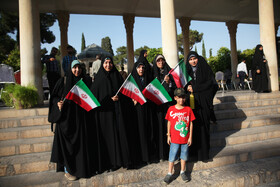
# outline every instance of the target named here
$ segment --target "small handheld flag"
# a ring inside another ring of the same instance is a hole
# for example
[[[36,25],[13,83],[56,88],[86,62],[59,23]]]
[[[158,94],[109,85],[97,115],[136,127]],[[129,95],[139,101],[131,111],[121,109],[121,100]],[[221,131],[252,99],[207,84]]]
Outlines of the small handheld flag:
[[[154,102],[158,105],[160,105],[164,103],[172,101],[172,99],[169,95],[168,93],[156,77],[150,84],[146,86],[146,87],[142,92],[144,96]]]
[[[73,101],[77,104],[83,108],[87,111],[89,111],[99,106],[100,106],[100,104],[90,90],[82,80],[82,79],[75,84],[66,96],[65,98]]]
[[[192,81],[192,79],[188,74],[186,70],[186,66],[183,59],[169,72],[172,75],[176,85],[179,88],[184,88],[191,79]]]

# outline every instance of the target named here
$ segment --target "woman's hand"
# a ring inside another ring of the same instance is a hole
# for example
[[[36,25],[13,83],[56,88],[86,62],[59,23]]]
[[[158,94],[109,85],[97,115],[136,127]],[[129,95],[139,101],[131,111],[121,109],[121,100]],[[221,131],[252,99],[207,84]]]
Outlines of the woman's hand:
[[[63,106],[63,101],[61,99],[57,104],[60,111],[61,111],[61,110]]]
[[[193,91],[192,85],[190,85],[187,87],[187,91],[192,93]]]
[[[260,69],[257,69],[256,72],[257,73],[259,74],[261,72]]]
[[[132,100],[135,106],[137,103],[137,101],[133,99]]]
[[[114,101],[118,101],[119,99],[117,95],[110,98]]]
[[[170,83],[170,79],[168,75],[167,74],[164,78],[164,80],[168,85]]]

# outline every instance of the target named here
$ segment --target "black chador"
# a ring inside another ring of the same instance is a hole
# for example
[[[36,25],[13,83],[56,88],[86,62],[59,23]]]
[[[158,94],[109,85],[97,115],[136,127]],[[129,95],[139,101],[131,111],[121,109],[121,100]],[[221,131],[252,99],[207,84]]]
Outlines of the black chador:
[[[72,101],[67,99],[65,100],[61,111],[59,111],[57,104],[60,100],[63,100],[72,87],[82,78],[86,85],[90,87],[91,82],[91,78],[86,76],[82,72],[81,76],[76,77],[72,72],[70,68],[66,78],[59,79],[54,88],[50,101],[49,121],[57,121],[55,132],[52,151],[51,156],[51,162],[57,163],[57,171],[64,171],[64,166],[70,174],[79,178],[87,178],[92,176],[96,173],[97,165],[93,162],[96,160],[95,151],[96,147],[94,147],[96,143],[93,137],[97,136],[91,133],[95,132],[92,125],[87,123],[86,120],[87,111]],[[61,117],[55,120],[59,116]]]
[[[213,101],[214,93],[213,88],[214,90],[214,75],[210,67],[202,56],[200,56],[195,52],[191,51],[188,55],[187,59],[191,56],[195,56],[199,61],[195,67],[191,66],[187,60],[186,65],[187,70],[188,74],[192,77],[192,79],[185,88],[190,84],[192,85],[195,102],[195,108],[193,111],[195,115],[196,119],[193,126],[193,143],[190,147],[190,153],[189,151],[190,160],[198,161],[206,161],[209,159],[210,139],[210,115],[211,111],[210,109],[212,105]]]
[[[96,125],[97,131],[98,137],[97,137],[99,172],[101,172],[112,169],[116,169],[120,167],[128,167],[131,163],[130,155],[126,131],[125,126],[125,112],[124,114],[125,106],[125,98],[122,94],[118,94],[118,101],[113,101],[112,98],[117,92],[123,83],[123,79],[118,71],[114,65],[111,57],[107,57],[102,59],[101,66],[95,77],[94,81],[92,85],[91,90],[96,98],[100,102],[101,106],[91,112],[91,119],[92,123]],[[111,69],[108,71],[103,67],[104,63],[111,62]]]

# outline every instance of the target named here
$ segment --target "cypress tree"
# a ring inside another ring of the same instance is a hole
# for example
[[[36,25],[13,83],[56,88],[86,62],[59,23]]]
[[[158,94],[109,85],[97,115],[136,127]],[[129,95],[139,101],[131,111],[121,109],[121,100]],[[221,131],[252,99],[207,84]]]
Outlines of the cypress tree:
[[[86,47],[85,48],[86,45],[85,40],[84,33],[82,33],[81,46],[81,51],[83,51]]]
[[[203,39],[202,44],[202,55],[206,60],[206,53],[204,41]]]

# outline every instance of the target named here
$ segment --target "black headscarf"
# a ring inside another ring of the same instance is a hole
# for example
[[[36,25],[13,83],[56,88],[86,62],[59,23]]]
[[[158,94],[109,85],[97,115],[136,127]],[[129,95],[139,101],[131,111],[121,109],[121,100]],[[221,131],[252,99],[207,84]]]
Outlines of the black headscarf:
[[[102,59],[100,68],[95,77],[94,81],[92,85],[91,90],[96,98],[101,102],[105,99],[106,101],[107,99],[111,100],[111,96],[112,97],[115,95],[122,84],[123,83],[123,79],[120,74],[118,70],[116,68],[111,57],[107,56],[103,58]],[[111,59],[113,66],[112,70],[108,72],[105,70],[103,66],[105,59],[107,59],[107,58]]]
[[[192,81],[191,79],[190,84],[192,84],[193,90],[195,92],[205,91],[209,89],[213,86],[213,82],[214,76],[213,72],[211,68],[203,57],[197,54],[196,52],[192,51],[188,54],[187,58],[186,67],[188,74],[192,77]],[[193,67],[189,64],[189,60],[191,56],[196,56],[194,57],[198,58],[198,62],[195,69],[197,70],[195,72],[193,71]],[[194,73],[195,73],[196,77],[196,80],[194,80]]]
[[[158,77],[159,79],[160,75],[161,74],[167,75],[171,69],[170,67],[166,62],[166,60],[164,56],[160,54],[156,55],[153,61],[153,68],[152,66],[154,77]],[[163,69],[164,70],[159,70],[161,69],[157,67],[157,63],[156,60],[159,55],[163,56],[163,58],[165,62]]]
[[[152,79],[152,70],[151,66],[146,57],[144,57],[144,54],[148,51],[146,50],[141,50],[140,53],[139,57],[136,63],[142,62],[145,66],[145,72],[149,78],[150,79]]]
[[[132,71],[131,75],[132,75],[136,82],[140,90],[143,91],[146,86],[152,81],[151,78],[151,76],[148,76],[147,69],[148,68],[150,68],[145,65],[145,63],[141,61],[137,61],[134,65]],[[140,77],[137,72],[137,67],[141,64],[143,64],[145,67],[144,75],[142,76],[143,78],[143,84],[142,81],[140,79]]]

